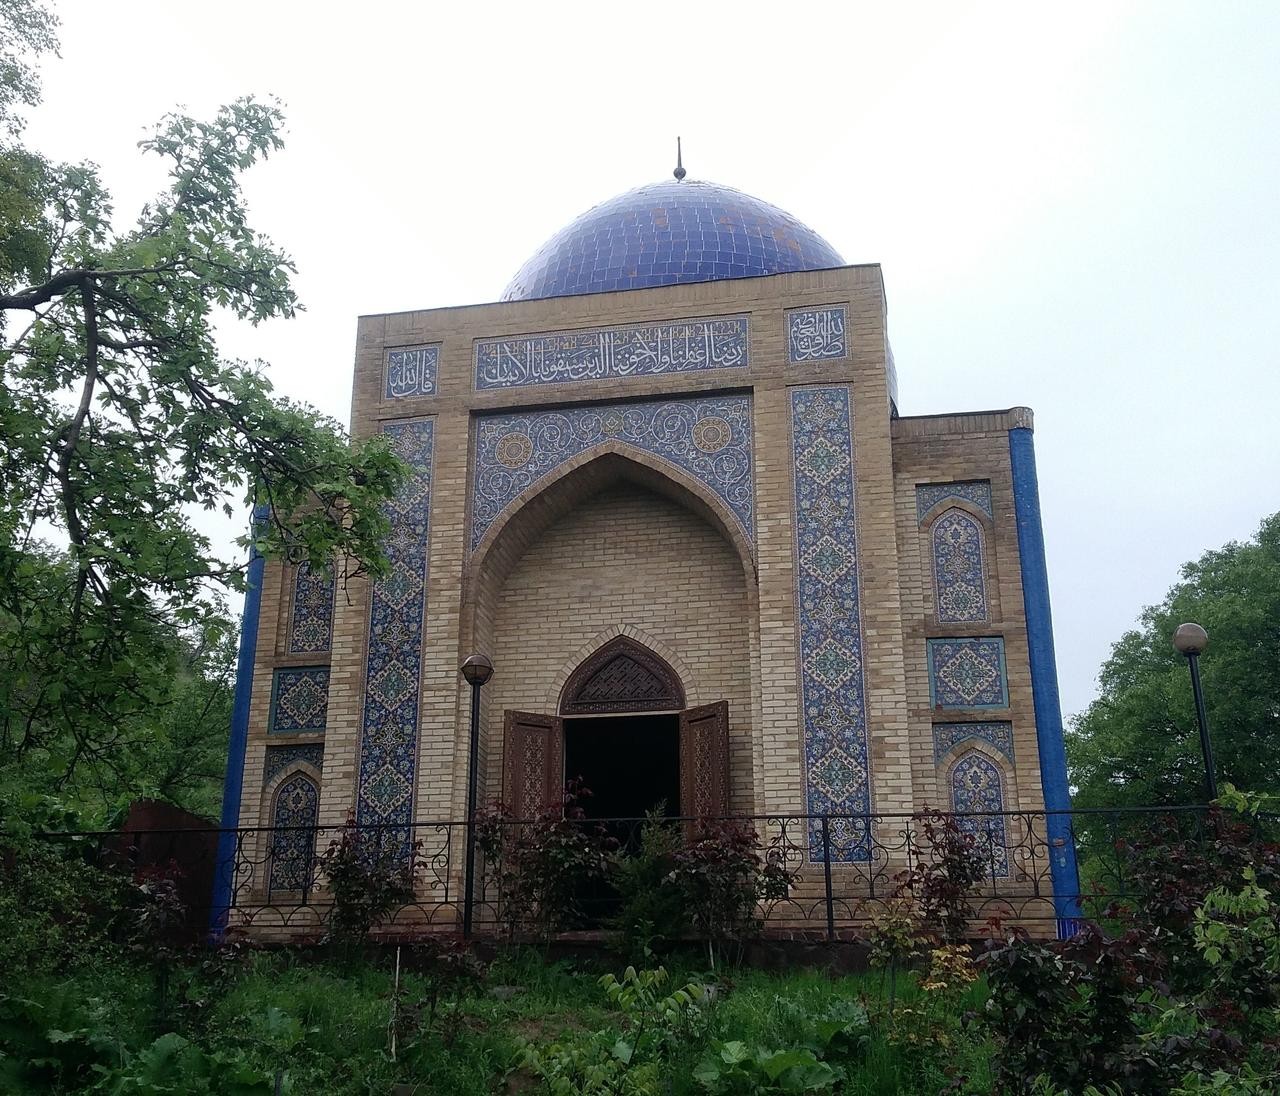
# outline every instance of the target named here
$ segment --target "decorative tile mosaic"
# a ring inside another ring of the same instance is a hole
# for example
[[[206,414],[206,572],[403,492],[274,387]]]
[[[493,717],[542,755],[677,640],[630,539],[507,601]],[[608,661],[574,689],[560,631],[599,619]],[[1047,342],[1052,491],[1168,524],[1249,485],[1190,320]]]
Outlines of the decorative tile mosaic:
[[[946,511],[933,523],[931,537],[936,615],[939,623],[973,623],[986,621],[989,615],[985,587],[985,564],[983,532],[977,520],[957,507]]]
[[[971,751],[959,759],[951,771],[950,789],[952,810],[958,814],[970,814],[974,812],[1003,812],[1005,808],[1001,775],[995,763],[977,751]],[[981,855],[987,871],[995,877],[1006,877],[1010,874],[1005,819],[997,813],[987,816],[978,815],[960,818],[958,822],[959,829],[974,836],[977,850]]]
[[[708,319],[696,319],[664,324],[569,331],[502,339],[480,340],[475,343],[475,386],[478,391],[632,376],[748,367],[749,329],[745,315]]]
[[[990,481],[972,481],[956,483],[917,485],[916,494],[918,521],[922,523],[927,513],[945,500],[961,500],[966,501],[978,508],[990,518],[994,517]]]
[[[330,650],[334,613],[335,586],[334,577],[312,569],[309,563],[304,562],[295,568],[294,585],[289,632],[289,650],[291,654],[314,653],[326,653]]]
[[[276,791],[271,814],[271,824],[275,831],[272,835],[268,888],[270,892],[304,890],[312,885],[315,837],[314,828],[317,822],[319,795],[316,783],[306,774],[299,773],[287,779]]]
[[[681,182],[669,180],[636,188],[592,208],[554,236],[526,262],[504,291],[503,300],[539,298],[773,274],[786,271],[817,270],[845,265],[840,255],[810,229],[777,207],[725,186],[687,179]]]
[[[548,475],[567,460],[609,440],[624,443],[667,461],[706,484],[732,511],[750,540],[754,538],[751,402],[746,394],[667,401],[657,401],[485,416],[477,419],[473,458],[474,476],[470,544],[474,550],[497,518],[519,494]]]
[[[388,400],[432,395],[436,394],[439,353],[439,345],[426,345],[417,347],[388,350],[386,355],[384,397]]]
[[[788,336],[788,361],[793,364],[844,358],[848,353],[846,330],[847,311],[844,305],[820,309],[794,311],[787,314]]]
[[[329,667],[294,667],[276,670],[273,676],[273,688],[268,733],[291,733],[324,732],[326,725],[329,676]]]
[[[997,637],[978,638],[936,638],[927,640],[931,701],[935,707],[952,708],[985,708],[1008,707],[1003,638]]]
[[[870,811],[866,711],[859,596],[851,394],[844,386],[791,389],[790,400],[795,507],[795,545],[799,658],[801,670],[807,805],[809,814],[860,815]],[[832,859],[844,862],[867,861],[871,851],[865,821],[844,818],[831,820]],[[810,823],[810,859],[822,860],[821,831],[818,822]]]
[[[359,763],[356,816],[360,824],[407,824],[411,822],[415,775],[422,635],[426,601],[427,558],[434,431],[433,420],[388,423],[383,427],[395,452],[411,467],[411,474],[387,509],[391,528],[385,547],[389,566],[386,574],[375,582],[372,588]]]
[[[981,740],[995,748],[1011,761],[1014,757],[1014,748],[1012,724],[1008,722],[980,722],[976,723],[939,723],[933,725],[935,761],[940,761],[945,754],[955,746],[966,741]]]
[[[323,765],[324,746],[320,743],[300,743],[267,747],[264,768],[264,786],[268,785],[279,773],[299,763],[306,763],[320,770]]]

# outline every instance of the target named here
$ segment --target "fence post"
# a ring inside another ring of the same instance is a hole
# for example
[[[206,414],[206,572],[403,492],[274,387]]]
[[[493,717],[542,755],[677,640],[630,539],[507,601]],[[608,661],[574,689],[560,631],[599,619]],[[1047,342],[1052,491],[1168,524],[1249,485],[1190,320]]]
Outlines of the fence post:
[[[834,940],[835,936],[831,860],[831,853],[829,827],[829,815],[824,813],[821,818],[821,827],[823,847],[823,855],[827,933],[828,942]]]

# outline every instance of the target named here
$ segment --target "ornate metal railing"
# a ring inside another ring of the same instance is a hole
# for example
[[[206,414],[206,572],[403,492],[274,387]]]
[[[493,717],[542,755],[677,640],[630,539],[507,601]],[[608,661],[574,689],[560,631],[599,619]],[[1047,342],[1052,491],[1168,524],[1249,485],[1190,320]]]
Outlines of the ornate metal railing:
[[[1214,816],[1204,807],[933,815],[881,814],[861,816],[762,815],[722,820],[755,831],[761,858],[784,868],[792,879],[784,894],[762,902],[760,913],[766,933],[835,938],[853,935],[895,903],[913,901],[904,873],[928,863],[938,852],[925,835],[926,819],[952,818],[961,831],[972,835],[985,871],[968,898],[977,922],[993,919],[1060,929],[1073,918],[1114,916],[1114,907],[1142,898],[1129,886],[1127,849],[1135,842],[1212,841]],[[398,904],[380,929],[389,936],[457,930],[462,920],[467,823],[457,820],[393,827],[353,826],[46,834],[46,839],[79,848],[82,855],[106,865],[173,873],[183,879],[209,878],[209,906],[192,913],[214,927],[258,931],[269,937],[307,939],[323,935],[331,908],[324,862],[325,850],[345,838],[356,841],[365,860],[392,866],[413,878],[412,897]],[[490,935],[509,926],[501,866],[478,854],[473,894],[475,932]],[[623,857],[636,847],[644,819],[575,820]],[[601,927],[618,901],[606,883],[580,896],[584,927]],[[499,819],[486,822],[489,844],[515,839],[538,822]],[[696,820],[669,819],[687,837],[695,832]],[[1054,838],[1066,818],[1068,838]],[[1078,874],[1060,868],[1079,864]]]

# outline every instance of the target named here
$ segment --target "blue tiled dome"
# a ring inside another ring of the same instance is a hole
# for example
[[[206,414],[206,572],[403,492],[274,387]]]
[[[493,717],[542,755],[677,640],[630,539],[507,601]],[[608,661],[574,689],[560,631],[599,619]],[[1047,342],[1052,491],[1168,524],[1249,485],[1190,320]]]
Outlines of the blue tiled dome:
[[[506,288],[502,300],[532,299],[829,268],[845,265],[840,255],[812,230],[778,208],[730,188],[706,182],[672,180],[639,187],[592,208],[555,235],[524,264]]]

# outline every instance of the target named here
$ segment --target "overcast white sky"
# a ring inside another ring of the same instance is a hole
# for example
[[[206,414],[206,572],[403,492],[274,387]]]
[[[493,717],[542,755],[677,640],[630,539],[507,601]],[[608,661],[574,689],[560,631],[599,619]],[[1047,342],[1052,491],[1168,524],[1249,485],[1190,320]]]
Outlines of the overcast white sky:
[[[45,100],[27,129],[30,142],[52,156],[97,160],[125,218],[160,185],[159,164],[142,161],[134,146],[144,128],[177,103],[199,113],[246,92],[281,96],[290,116],[286,151],[252,172],[247,187],[256,225],[296,256],[305,315],[256,330],[226,327],[227,352],[269,361],[276,388],[347,422],[356,315],[494,300],[529,253],[576,214],[621,190],[669,176],[675,134],[683,135],[690,176],[732,184],[804,219],[850,261],[882,263],[904,414],[1033,406],[1064,710],[1076,712],[1094,696],[1095,675],[1111,644],[1177,577],[1178,564],[1228,540],[1247,537],[1279,503],[1280,315],[1280,3],[1263,2],[1086,4],[748,3],[326,3],[61,0],[63,58],[44,64]]]

